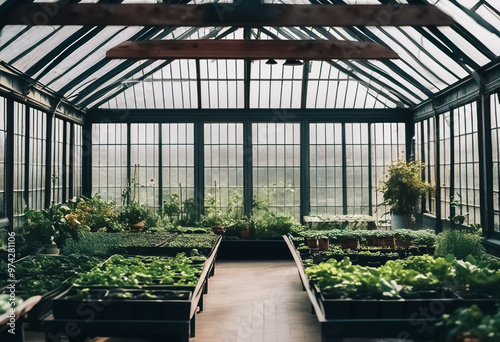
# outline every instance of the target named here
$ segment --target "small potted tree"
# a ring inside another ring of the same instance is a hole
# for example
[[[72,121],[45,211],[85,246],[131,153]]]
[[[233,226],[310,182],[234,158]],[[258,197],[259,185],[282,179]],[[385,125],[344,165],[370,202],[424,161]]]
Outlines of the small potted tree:
[[[389,167],[384,179],[380,184],[378,191],[382,192],[384,200],[380,205],[390,207],[391,221],[391,229],[406,228],[411,227],[412,219],[418,208],[422,195],[433,190],[432,184],[425,182],[421,179],[421,172],[425,165],[418,161],[412,161],[408,162],[402,159],[399,159]]]
[[[70,212],[70,208],[64,205],[59,204],[55,205],[53,204],[48,209],[40,210],[25,210],[25,223],[23,227],[23,236],[26,242],[44,247],[44,253],[52,255],[59,254],[59,249],[57,248],[56,241],[59,243],[64,243],[64,240],[69,236],[76,238],[78,234],[78,231],[69,229],[66,225],[65,215]]]

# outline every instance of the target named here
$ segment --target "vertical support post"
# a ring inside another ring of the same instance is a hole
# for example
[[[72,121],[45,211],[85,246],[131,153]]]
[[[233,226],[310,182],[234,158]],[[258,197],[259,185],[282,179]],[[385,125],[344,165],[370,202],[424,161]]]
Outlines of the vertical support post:
[[[204,179],[204,121],[196,121],[194,125],[194,171],[195,175],[194,180],[194,198],[196,206],[197,206],[199,215],[202,215],[204,212],[204,199],[205,195],[204,192],[205,188]]]
[[[415,150],[414,141],[414,132],[415,134],[414,124],[412,120],[407,120],[405,123],[405,142],[406,158],[407,162],[414,160],[414,154]]]
[[[427,156],[425,149],[424,140],[424,122],[422,121],[418,123],[420,127],[420,136],[419,138],[421,143],[420,144],[420,149],[421,161],[425,163]],[[428,194],[424,194],[422,197],[421,202],[421,214],[422,214],[427,211],[427,200]],[[430,179],[426,179],[426,172],[425,174],[426,169],[423,169],[421,175],[422,179],[428,181],[430,181]],[[429,132],[429,130],[426,131]]]
[[[159,133],[159,138],[158,159],[158,189],[159,193],[158,195],[159,207],[162,208],[163,202],[163,178],[162,167],[163,161],[162,134],[162,123],[159,123],[159,129],[158,127]]]
[[[71,199],[75,196],[74,191],[74,169],[75,155],[74,157],[75,149],[75,123],[71,122],[70,124],[69,143],[69,156],[68,179],[68,195],[69,199]]]
[[[347,160],[346,149],[346,142],[345,123],[342,123],[342,188],[343,210],[343,214],[346,215],[347,213],[347,173],[346,164]]]
[[[67,200],[68,176],[67,167],[68,158],[67,157],[67,150],[68,128],[67,130],[68,124],[64,120],[63,125],[63,146],[62,167],[62,203],[65,203]]]
[[[244,63],[244,108],[249,110],[250,106],[250,86],[251,64],[251,60],[245,58]],[[243,33],[245,41],[246,40],[250,40],[251,38],[251,28],[245,27]]]
[[[369,199],[369,203],[368,201],[369,209],[369,216],[373,215],[373,183],[372,176],[373,178],[372,169],[372,127],[373,123],[369,123],[368,126],[368,179]]]
[[[92,124],[90,120],[86,119],[83,125],[82,130],[83,134],[82,139],[82,195],[89,198],[92,196]]]
[[[478,130],[478,140],[480,183],[480,197],[481,219],[481,224],[487,237],[491,237],[494,231],[493,193],[493,161],[492,150],[491,127],[491,104],[490,97],[482,94],[477,102]]]
[[[450,198],[448,199],[450,202],[449,208],[450,212],[450,219],[455,215],[455,208],[451,206],[451,199],[455,192],[455,153],[454,122],[454,110],[450,110],[450,149],[449,147],[450,155]],[[453,225],[453,222],[450,223]]]
[[[26,106],[25,127],[25,154],[24,159],[25,157],[24,174],[24,197],[25,203],[28,208],[32,208],[32,203],[29,202],[30,175],[30,131],[30,127],[33,123],[31,121],[30,116],[30,112],[32,109],[28,106]],[[34,127],[33,131],[36,131],[36,127]]]
[[[243,122],[243,182],[244,190],[243,188],[244,198],[244,214],[247,216],[251,216],[252,212],[253,194],[253,156],[252,133],[252,122],[247,120]]]
[[[132,175],[131,172],[131,124],[127,122],[127,140],[126,151],[127,163],[127,180],[128,184],[131,184]],[[130,195],[132,194],[128,193],[127,199],[127,203],[125,204],[129,204],[131,200]]]
[[[303,224],[304,216],[308,216],[310,213],[311,204],[310,206],[310,136],[309,121],[305,120],[300,122],[300,219]]]
[[[46,143],[46,163],[45,186],[45,208],[49,208],[51,204],[52,182],[52,147],[53,125],[53,116],[48,114],[47,117]]]
[[[7,139],[6,144],[5,167],[5,188],[6,210],[6,215],[10,223],[9,230],[13,232],[14,220],[14,102],[10,99],[6,99],[6,117]]]
[[[435,144],[434,143],[435,151],[434,155],[435,157],[435,177],[436,183],[435,194],[436,208],[435,212],[436,218],[436,233],[440,233],[442,231],[441,206],[441,188],[440,165],[440,134],[439,115],[435,115],[434,120],[434,134],[435,134],[434,138]]]

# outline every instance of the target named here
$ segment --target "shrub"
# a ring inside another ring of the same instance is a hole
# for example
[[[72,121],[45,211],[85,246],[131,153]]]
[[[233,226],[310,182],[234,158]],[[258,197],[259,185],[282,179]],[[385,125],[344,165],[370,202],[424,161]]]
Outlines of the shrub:
[[[96,194],[91,198],[82,197],[71,201],[70,204],[73,208],[72,213],[66,216],[66,221],[69,226],[82,228],[84,230],[96,231],[103,230],[113,230],[117,229],[118,217],[117,213],[113,209],[115,202],[107,202],[103,201],[100,194]]]
[[[447,255],[452,254],[458,259],[464,259],[469,255],[470,255],[477,259],[481,259],[486,255],[485,249],[481,243],[481,236],[474,234],[453,229],[449,229],[437,235],[437,240],[436,238],[437,245],[435,253],[436,256],[446,257]]]

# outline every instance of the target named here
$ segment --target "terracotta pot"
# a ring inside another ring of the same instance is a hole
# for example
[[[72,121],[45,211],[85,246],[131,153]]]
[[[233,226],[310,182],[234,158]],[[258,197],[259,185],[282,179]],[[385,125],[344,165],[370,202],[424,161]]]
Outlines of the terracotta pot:
[[[394,246],[394,241],[393,237],[373,237],[373,242],[372,246],[381,247],[389,247],[393,248]]]
[[[130,224],[130,230],[136,232],[143,230],[145,227],[145,222],[143,221],[140,222],[132,224]]]
[[[357,238],[347,238],[349,239],[344,239],[340,241],[340,245],[342,249],[346,249],[357,250],[358,246],[359,246],[359,242]]]
[[[322,238],[318,239],[318,243],[319,251],[328,251],[329,247],[329,240],[326,236],[325,238]]]
[[[224,232],[225,231],[225,227],[221,226],[212,226],[212,231],[217,235],[222,235]]]
[[[317,249],[318,247],[318,239],[314,238],[307,238],[307,246],[312,249]]]

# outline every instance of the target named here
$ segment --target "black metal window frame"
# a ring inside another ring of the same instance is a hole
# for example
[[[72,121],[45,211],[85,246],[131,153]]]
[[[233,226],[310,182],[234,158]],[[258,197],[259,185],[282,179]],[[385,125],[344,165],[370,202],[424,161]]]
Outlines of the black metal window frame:
[[[51,126],[54,117],[49,113],[8,96],[2,97],[5,106],[3,112],[5,120],[5,166],[3,174],[5,178],[5,220],[0,217],[0,226],[7,227],[11,231],[21,226],[25,208],[36,209],[47,208],[51,203],[51,188],[52,150],[51,143],[53,138]],[[64,163],[63,168],[69,173],[62,178],[72,177],[72,170],[76,166],[69,163],[74,160],[74,139],[70,139],[71,132],[63,132],[63,140],[61,152],[61,157]],[[73,131],[78,124],[66,118],[61,117],[63,129]],[[67,193],[68,181],[64,180],[61,185],[62,194]]]

